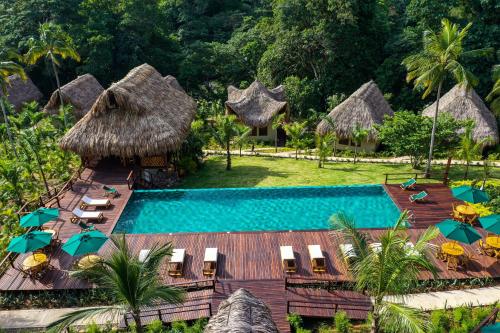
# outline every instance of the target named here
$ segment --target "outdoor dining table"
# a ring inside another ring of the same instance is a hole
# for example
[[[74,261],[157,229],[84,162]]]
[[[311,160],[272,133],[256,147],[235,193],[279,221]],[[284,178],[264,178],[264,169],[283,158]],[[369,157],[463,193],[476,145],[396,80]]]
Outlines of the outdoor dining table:
[[[462,246],[461,246],[455,242],[445,242],[447,243],[443,243],[441,247],[442,251],[444,254],[456,257],[460,256],[464,254],[464,250]]]
[[[500,249],[500,236],[489,236],[487,237],[486,238],[486,244],[491,247],[496,249]]]
[[[78,261],[78,268],[83,269],[87,269],[92,267],[101,260],[103,259],[97,255],[89,255],[85,256]]]
[[[22,265],[24,270],[34,270],[44,265],[48,262],[48,258],[46,254],[42,253],[35,253],[35,254],[27,256],[24,260]]]

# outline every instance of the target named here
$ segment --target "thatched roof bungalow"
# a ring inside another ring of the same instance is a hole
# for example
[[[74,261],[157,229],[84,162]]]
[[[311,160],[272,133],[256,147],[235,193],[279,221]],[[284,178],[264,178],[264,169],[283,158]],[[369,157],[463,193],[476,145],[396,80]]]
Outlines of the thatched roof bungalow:
[[[254,296],[248,291],[244,289],[239,289],[231,295],[228,299],[222,302],[219,307],[218,312],[209,321],[203,333],[228,333],[232,332],[247,333],[257,332],[262,333],[278,333],[278,329],[272,319],[270,309],[260,300]]]
[[[121,80],[113,84],[101,94],[89,112],[69,130],[61,140],[60,145],[63,149],[72,151],[84,157],[118,157],[124,160],[135,158],[148,159],[164,156],[177,150],[188,135],[196,110],[196,102],[184,92],[174,88],[170,85],[166,84],[162,76],[151,66],[146,63],[133,69]]]
[[[267,141],[274,140],[275,135],[275,131],[272,127],[272,121],[275,116],[281,113],[288,113],[288,105],[285,94],[284,87],[281,85],[273,89],[269,89],[260,82],[256,80],[247,89],[239,89],[233,86],[228,86],[228,100],[225,102],[227,114],[235,114],[243,124],[253,128],[252,136],[260,140]],[[278,128],[279,140],[284,141],[284,132]]]
[[[63,102],[66,104],[71,104],[73,107],[73,113],[76,119],[80,119],[90,110],[92,106],[104,89],[100,84],[95,77],[90,74],[85,74],[78,77],[74,80],[61,87],[61,94],[63,98]],[[59,112],[60,103],[60,99],[58,90],[55,90],[44,109],[45,112],[54,114]]]
[[[474,120],[475,126],[473,136],[477,142],[490,137],[491,141],[486,145],[496,145],[499,141],[499,136],[496,118],[492,112],[487,107],[477,93],[471,88],[468,90],[463,86],[457,84],[449,91],[441,97],[439,105],[439,113],[443,112],[447,113],[456,119],[461,121],[466,120]],[[434,117],[436,104],[434,103],[423,110],[422,115],[429,117]]]
[[[175,77],[171,75],[168,75],[164,77],[164,81],[172,87],[183,92],[184,92],[184,90]]]
[[[7,88],[8,100],[14,107],[16,111],[20,111],[24,103],[35,101],[39,101],[43,96],[39,89],[35,86],[31,79],[28,77],[26,81],[22,80],[18,75],[12,75],[8,77],[10,84]],[[0,96],[3,96],[3,94],[0,90]]]
[[[382,123],[385,115],[392,116],[394,113],[375,82],[373,80],[364,84],[346,99],[332,110],[327,116],[335,123],[335,129],[333,129],[328,121],[322,120],[317,127],[318,134],[324,134],[330,131],[334,130],[339,139],[340,148],[350,149],[355,144],[351,142],[351,136],[357,125],[369,131],[367,142],[362,144],[361,150],[370,151],[375,150],[377,146],[377,132],[373,125]]]

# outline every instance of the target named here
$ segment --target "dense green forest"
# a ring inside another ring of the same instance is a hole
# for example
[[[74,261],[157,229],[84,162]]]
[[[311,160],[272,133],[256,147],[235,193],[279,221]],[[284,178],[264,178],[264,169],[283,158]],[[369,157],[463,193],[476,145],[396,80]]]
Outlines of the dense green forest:
[[[48,21],[60,24],[72,37],[81,56],[81,62],[64,61],[60,80],[64,83],[83,73],[91,73],[105,86],[120,79],[133,67],[146,62],[158,69],[162,73],[176,76],[185,89],[195,97],[211,100],[226,98],[226,88],[229,84],[244,87],[256,78],[271,86],[285,84],[295,118],[313,118],[372,78],[377,82],[395,110],[407,109],[417,111],[424,105],[433,101],[433,95],[422,101],[421,93],[413,91],[413,86],[405,82],[406,71],[400,62],[407,56],[421,49],[422,34],[426,29],[439,30],[441,18],[446,17],[462,26],[469,22],[474,23],[463,46],[467,49],[491,48],[500,49],[500,2],[496,0],[66,0],[0,0],[0,46],[15,48],[21,53],[27,52],[29,38],[36,36],[39,24]],[[465,65],[481,80],[475,90],[484,98],[493,86],[491,69],[498,60],[493,52],[490,57],[465,60]],[[43,61],[27,69],[28,73],[46,95],[55,89],[55,84],[49,63]]]

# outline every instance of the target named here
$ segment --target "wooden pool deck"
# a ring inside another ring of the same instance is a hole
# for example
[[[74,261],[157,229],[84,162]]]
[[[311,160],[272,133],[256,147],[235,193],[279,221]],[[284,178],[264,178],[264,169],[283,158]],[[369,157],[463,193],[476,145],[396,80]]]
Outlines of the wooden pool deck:
[[[172,242],[175,248],[185,248],[186,254],[183,278],[168,277],[166,264],[162,266],[161,277],[166,284],[177,283],[190,283],[206,279],[202,273],[204,252],[206,247],[217,247],[219,252],[215,290],[205,293],[194,304],[191,296],[185,307],[197,304],[199,312],[190,310],[181,318],[203,317],[213,310],[231,293],[241,287],[247,288],[268,305],[281,331],[290,331],[285,320],[287,312],[295,312],[308,316],[331,317],[336,309],[345,309],[352,318],[365,318],[368,310],[366,296],[346,291],[333,292],[308,290],[303,288],[285,287],[286,274],[282,270],[279,247],[285,244],[293,247],[298,269],[294,275],[295,280],[323,279],[340,282],[353,280],[339,256],[339,245],[335,240],[335,233],[327,230],[305,231],[238,232],[224,233],[134,234],[126,235],[132,251],[136,253],[157,243]],[[102,184],[116,187],[122,196],[112,200],[113,207],[103,210],[105,221],[95,225],[98,229],[110,235],[131,194],[126,184],[127,170],[119,169],[108,171],[86,169],[72,191],[67,192],[61,202],[61,218],[50,226],[57,230],[63,242],[73,234],[80,232],[80,226],[70,223],[71,211],[78,206],[83,195],[98,197],[102,195]],[[384,185],[388,193],[399,208],[412,210],[416,220],[407,233],[413,242],[429,226],[449,217],[453,200],[450,191],[446,186],[438,184],[418,185],[417,190],[425,190],[430,194],[427,203],[411,204],[407,198],[412,192],[404,191],[395,185]],[[83,289],[91,287],[87,283],[70,278],[68,274],[76,259],[56,248],[51,259],[52,268],[39,280],[26,279],[18,269],[10,267],[0,279],[0,291],[24,291],[70,289]],[[476,255],[468,271],[449,271],[444,263],[432,257],[440,279],[464,279],[478,277],[500,278],[500,263],[496,259],[477,254],[476,246],[464,246],[466,251]],[[326,260],[328,270],[322,274],[312,272],[307,245],[320,244]],[[372,241],[376,241],[384,230],[378,229],[364,229]],[[114,249],[109,240],[98,253],[104,257]],[[19,255],[14,263],[14,267],[19,267],[26,255]],[[432,242],[439,245],[447,240],[440,236]],[[167,311],[162,318],[175,318],[173,314]],[[420,278],[429,279],[431,274],[423,272]],[[484,235],[485,231],[478,229]],[[211,306],[210,312],[207,303]]]

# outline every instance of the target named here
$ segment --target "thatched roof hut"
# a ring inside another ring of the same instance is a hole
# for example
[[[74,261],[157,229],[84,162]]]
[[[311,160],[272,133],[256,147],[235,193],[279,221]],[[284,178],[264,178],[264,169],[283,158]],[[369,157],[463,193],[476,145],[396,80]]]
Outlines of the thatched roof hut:
[[[22,80],[18,75],[12,75],[8,77],[10,84],[7,88],[8,100],[14,107],[16,111],[19,111],[22,107],[24,103],[35,101],[39,101],[43,96],[43,95],[40,91],[34,84],[28,76],[26,81]],[[3,96],[3,94],[0,90],[0,96]]]
[[[271,312],[267,306],[260,300],[244,289],[240,289],[235,292],[226,300],[221,303],[217,313],[209,321],[203,333],[228,333],[232,332],[245,333],[259,332],[260,333],[278,333],[278,330],[271,317]]]
[[[339,138],[350,138],[357,125],[369,131],[368,141],[376,141],[377,132],[374,127],[375,124],[381,124],[385,115],[392,116],[394,113],[375,82],[373,80],[364,84],[345,100],[333,109],[328,115],[333,121],[335,125],[335,131]],[[332,130],[331,126],[327,121],[323,120],[317,125],[317,133],[324,134]]]
[[[281,85],[273,89],[267,89],[260,81],[254,81],[247,89],[238,89],[233,86],[228,86],[228,99],[225,103],[228,112],[236,114],[241,121],[246,125],[252,127],[266,127],[278,113],[287,112],[287,104],[284,89]]]
[[[441,97],[439,105],[439,112],[447,113],[457,120],[473,120],[475,124],[473,135],[474,139],[477,141],[487,138],[493,139],[488,145],[493,145],[499,143],[499,136],[497,124],[495,117],[475,91],[471,88],[468,90],[463,86],[457,84],[449,91]],[[436,104],[434,103],[423,110],[422,116],[434,117]]]
[[[187,136],[196,111],[196,102],[184,92],[165,84],[163,77],[151,66],[146,63],[133,69],[121,80],[114,84],[100,95],[91,109],[61,140],[60,144],[63,149],[73,151],[81,156],[90,157],[97,157],[116,156],[124,158],[158,156],[178,149]]]
[[[175,77],[171,75],[168,75],[164,77],[164,81],[168,84],[174,88],[179,90],[183,92],[184,92],[184,90]]]
[[[76,119],[80,119],[90,110],[92,106],[104,89],[100,84],[95,77],[90,74],[85,74],[78,77],[74,80],[61,87],[61,92],[64,104],[70,104],[74,107],[73,112]],[[50,99],[44,109],[45,112],[53,114],[59,112],[60,100],[58,90],[55,90],[52,94]]]

